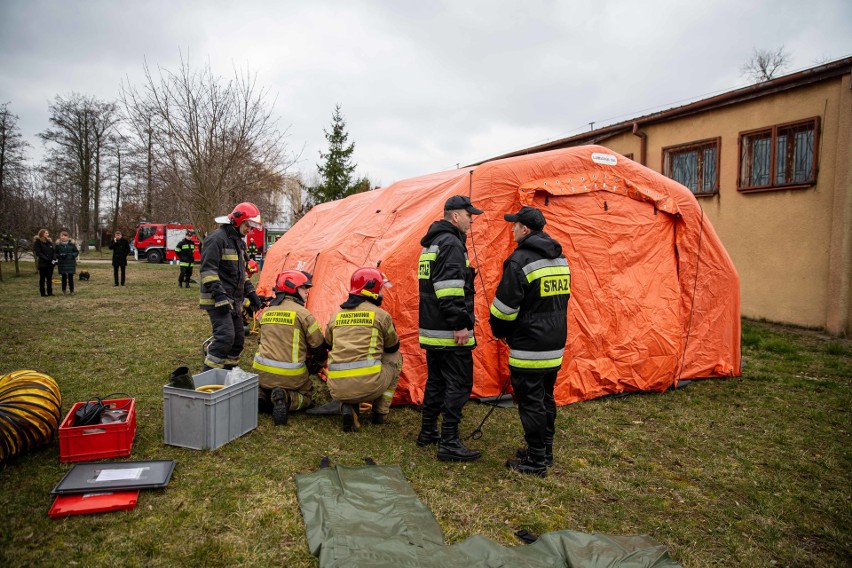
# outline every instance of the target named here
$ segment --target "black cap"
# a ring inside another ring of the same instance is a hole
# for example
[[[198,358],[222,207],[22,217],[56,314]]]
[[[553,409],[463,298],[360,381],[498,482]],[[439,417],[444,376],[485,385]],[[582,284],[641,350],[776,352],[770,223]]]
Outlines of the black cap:
[[[473,206],[469,198],[461,195],[454,195],[447,200],[444,207],[444,211],[461,210],[465,210],[474,215],[478,215],[483,213],[483,211]]]
[[[504,215],[504,219],[509,222],[518,222],[535,231],[542,230],[546,223],[545,217],[539,209],[527,206],[523,206],[516,214],[508,214]]]

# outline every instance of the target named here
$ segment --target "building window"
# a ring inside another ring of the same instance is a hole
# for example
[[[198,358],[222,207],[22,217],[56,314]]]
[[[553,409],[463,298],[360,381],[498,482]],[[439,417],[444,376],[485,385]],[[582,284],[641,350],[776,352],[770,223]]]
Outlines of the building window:
[[[804,121],[779,125],[759,130],[740,133],[740,161],[738,190],[751,190],[780,189],[814,184],[816,180],[816,153],[819,125],[819,118],[815,117]]]
[[[711,195],[719,192],[719,160],[720,138],[698,141],[687,144],[663,148],[665,175],[687,187],[696,195]]]

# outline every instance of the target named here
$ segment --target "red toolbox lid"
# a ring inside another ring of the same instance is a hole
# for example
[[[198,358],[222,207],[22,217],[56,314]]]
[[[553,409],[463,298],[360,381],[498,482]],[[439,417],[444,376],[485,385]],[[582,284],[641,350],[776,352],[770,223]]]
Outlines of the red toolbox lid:
[[[67,516],[124,510],[131,510],[136,507],[139,491],[131,491],[100,493],[92,493],[73,495],[61,495],[56,498],[48,513],[49,517],[55,519]]]

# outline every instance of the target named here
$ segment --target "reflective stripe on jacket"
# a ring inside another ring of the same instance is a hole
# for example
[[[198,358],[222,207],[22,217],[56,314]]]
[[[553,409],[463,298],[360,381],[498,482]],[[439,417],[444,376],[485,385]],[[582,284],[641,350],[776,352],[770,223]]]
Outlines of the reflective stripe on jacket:
[[[489,322],[495,337],[506,339],[510,348],[509,365],[514,371],[541,372],[551,371],[561,366],[567,337],[567,307],[570,296],[571,273],[566,259],[562,253],[562,246],[544,232],[534,232],[522,240],[503,265],[503,273],[490,309]]]
[[[279,387],[297,391],[305,382],[310,380],[306,362],[309,350],[321,347],[324,343],[322,331],[312,314],[303,306],[288,297],[281,304],[267,308],[260,316],[260,343],[252,366],[259,371],[260,386],[269,389]]]
[[[194,259],[195,244],[191,239],[185,238],[176,245],[175,252],[178,256],[180,266],[192,266]]]
[[[334,314],[329,321],[325,334],[325,340],[331,347],[328,362],[328,385],[330,393],[335,400],[355,400],[380,388],[380,375],[384,353],[396,351],[400,343],[390,314],[366,300],[352,309],[343,309]]]
[[[421,241],[422,249],[418,264],[419,300],[419,340],[421,347],[428,349],[449,348],[474,348],[476,343],[473,333],[474,286],[473,281],[475,272],[470,266],[464,241],[466,236],[445,219],[432,224]],[[457,345],[453,338],[453,331],[468,329],[469,341],[463,346]]]

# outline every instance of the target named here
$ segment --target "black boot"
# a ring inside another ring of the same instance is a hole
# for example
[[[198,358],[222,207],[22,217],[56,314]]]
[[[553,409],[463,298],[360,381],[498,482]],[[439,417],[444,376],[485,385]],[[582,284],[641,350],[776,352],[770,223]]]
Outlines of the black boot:
[[[188,367],[179,367],[169,374],[169,381],[168,385],[176,388],[180,388],[192,390],[195,390],[195,385],[191,376],[190,376]]]
[[[359,405],[345,404],[342,405],[342,412],[343,432],[357,432],[360,427],[358,416]]]
[[[275,387],[270,394],[270,398],[272,405],[272,417],[275,425],[286,425],[288,421],[289,409],[289,398],[285,390],[280,387]]]
[[[458,435],[458,425],[447,425],[445,422],[442,426],[441,439],[438,443],[437,458],[442,461],[473,461],[477,459],[481,456],[481,452],[467,448],[462,442]]]
[[[506,467],[520,473],[542,477],[547,477],[547,468],[545,464],[545,452],[543,448],[539,449],[532,448],[528,448],[526,457],[520,460],[507,460]]]
[[[552,441],[549,444],[545,441],[545,447],[544,462],[547,468],[552,467],[554,463],[553,454],[553,446]],[[528,449],[524,447],[520,448],[516,451],[516,456],[522,460],[526,459],[528,456]]]
[[[428,417],[423,414],[421,425],[421,429],[416,440],[416,445],[419,447],[424,447],[428,445],[440,443],[441,436],[437,428],[437,417]]]

